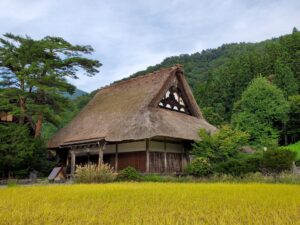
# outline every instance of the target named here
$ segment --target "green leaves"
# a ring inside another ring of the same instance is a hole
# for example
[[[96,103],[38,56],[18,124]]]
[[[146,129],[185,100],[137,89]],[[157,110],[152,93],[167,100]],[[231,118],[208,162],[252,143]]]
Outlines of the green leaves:
[[[275,123],[283,123],[287,121],[288,117],[289,106],[287,101],[284,96],[282,91],[275,86],[270,83],[267,79],[262,77],[258,77],[252,81],[248,87],[242,95],[241,100],[236,103],[234,109],[234,113],[232,116],[232,124],[238,129],[246,132],[250,134],[250,138],[251,144],[261,146],[265,145],[270,146],[274,145],[277,141],[277,136],[278,132],[275,127]]]
[[[98,72],[98,68],[102,65],[99,61],[83,57],[87,54],[91,54],[94,50],[91,46],[87,46],[73,45],[59,37],[52,37],[48,36],[39,40],[35,40],[28,37],[19,36],[11,34],[5,34],[0,40],[0,73],[1,79],[0,88],[1,86],[0,101],[6,100],[5,108],[10,109],[15,116],[24,117],[20,120],[22,124],[25,120],[33,121],[32,128],[35,129],[37,125],[37,115],[42,115],[39,120],[44,119],[48,122],[57,126],[59,121],[58,115],[63,111],[68,100],[62,96],[61,92],[67,92],[72,94],[76,88],[68,82],[67,77],[77,79],[77,72],[80,71],[89,76],[93,76]]]
[[[274,173],[276,174],[281,172],[284,171],[290,170],[292,166],[293,161],[295,161],[297,153],[292,151],[291,150],[278,148],[279,149],[269,150],[263,153],[262,164],[263,168],[267,171],[264,172],[270,173]]]
[[[204,130],[199,130],[199,135],[202,140],[197,142],[193,145],[192,155],[204,157],[209,159],[212,163],[222,162],[227,160],[233,157],[237,157],[239,153],[242,146],[247,145],[249,137],[247,133],[240,131],[232,129],[229,125],[226,125],[221,127],[217,133],[210,135]]]
[[[283,63],[279,60],[277,60],[275,66],[275,74],[274,78],[273,83],[282,90],[286,98],[288,98],[288,96],[294,95],[298,93],[298,88],[299,88],[298,84],[290,67]]]

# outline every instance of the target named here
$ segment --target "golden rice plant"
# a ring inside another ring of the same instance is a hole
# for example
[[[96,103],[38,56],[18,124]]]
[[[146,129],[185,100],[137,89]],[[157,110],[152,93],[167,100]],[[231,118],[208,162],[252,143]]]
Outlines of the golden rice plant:
[[[0,224],[10,225],[15,224],[92,224],[165,224],[191,224],[265,225],[272,224],[296,225],[300,224],[300,185],[274,184],[235,184],[213,183],[112,183],[106,184],[91,184],[57,185],[4,188],[0,189]]]

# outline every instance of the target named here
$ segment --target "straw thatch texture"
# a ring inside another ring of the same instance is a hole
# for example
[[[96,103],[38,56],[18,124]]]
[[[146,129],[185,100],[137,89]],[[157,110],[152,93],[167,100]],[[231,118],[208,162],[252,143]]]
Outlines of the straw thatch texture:
[[[193,97],[190,89],[182,74],[182,70],[178,66],[161,70],[150,74],[125,81],[100,89],[94,97],[74,119],[65,127],[60,130],[48,143],[48,148],[55,148],[69,142],[81,142],[87,140],[95,140],[104,139],[110,142],[128,140],[138,140],[157,136],[170,137],[191,140],[199,139],[197,133],[200,128],[204,128],[211,132],[217,129],[205,121]],[[190,110],[194,116],[193,116],[156,107],[161,98],[168,89],[174,83],[180,84],[184,90]]]

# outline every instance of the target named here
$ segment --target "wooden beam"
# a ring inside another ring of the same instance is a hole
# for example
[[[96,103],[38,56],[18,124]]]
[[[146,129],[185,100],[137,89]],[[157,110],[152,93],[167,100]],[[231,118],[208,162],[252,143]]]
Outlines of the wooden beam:
[[[116,144],[116,148],[115,157],[115,171],[118,171],[118,144]]]
[[[106,143],[105,142],[101,142],[100,144],[99,142],[99,151],[98,166],[100,167],[103,163],[103,151],[105,147]]]
[[[167,150],[166,146],[167,142],[166,144],[166,140],[164,137],[164,172],[167,173]]]
[[[149,173],[150,171],[150,160],[149,145],[149,139],[146,139],[146,172]]]
[[[71,157],[71,176],[73,177],[75,173],[76,160],[76,156],[74,151],[70,151]]]
[[[181,159],[181,169],[182,173],[187,164],[187,159],[186,150],[185,152],[184,144],[182,144],[182,148]]]

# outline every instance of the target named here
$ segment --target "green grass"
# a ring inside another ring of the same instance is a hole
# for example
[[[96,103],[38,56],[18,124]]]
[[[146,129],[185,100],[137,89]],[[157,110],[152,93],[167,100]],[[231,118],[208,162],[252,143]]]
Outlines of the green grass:
[[[58,185],[5,188],[0,190],[0,224],[8,225],[13,224],[125,224],[223,224],[245,225],[250,224],[260,225],[275,224],[298,225],[300,220],[300,186],[283,184],[242,184],[204,183],[200,184],[184,183],[110,183],[112,184],[72,185]]]

